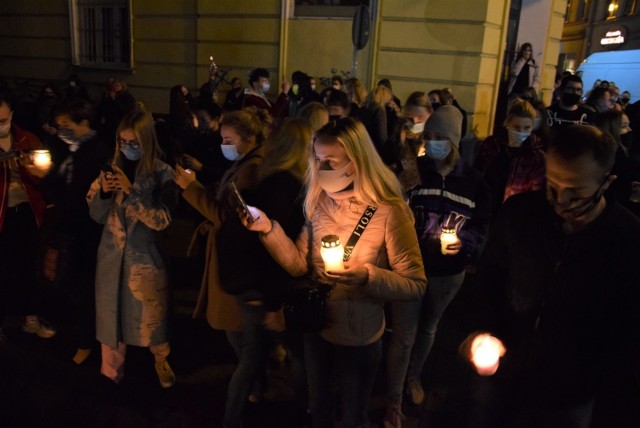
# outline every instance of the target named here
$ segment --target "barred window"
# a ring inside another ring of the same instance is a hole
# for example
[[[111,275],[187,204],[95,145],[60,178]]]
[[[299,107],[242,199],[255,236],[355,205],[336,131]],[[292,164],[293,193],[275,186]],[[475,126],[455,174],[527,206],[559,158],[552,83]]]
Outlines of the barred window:
[[[370,0],[295,0],[294,6],[294,16],[308,18],[308,17],[319,18],[339,18],[352,19],[356,11],[357,6],[362,5],[371,7]]]
[[[129,69],[133,68],[131,30],[131,0],[69,0],[72,52],[72,61],[74,65],[84,67],[110,69]]]

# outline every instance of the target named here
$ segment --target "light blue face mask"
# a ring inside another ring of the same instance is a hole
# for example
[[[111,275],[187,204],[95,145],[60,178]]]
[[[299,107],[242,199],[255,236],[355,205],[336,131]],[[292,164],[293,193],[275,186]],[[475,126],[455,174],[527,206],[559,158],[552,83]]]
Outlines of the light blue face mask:
[[[436,160],[443,160],[448,156],[451,151],[451,146],[449,140],[425,140],[426,151],[426,155],[430,158]]]
[[[137,161],[141,158],[142,152],[143,151],[139,148],[135,148],[130,145],[126,145],[126,146],[120,148],[121,151],[126,158],[131,161]]]
[[[236,161],[242,159],[243,155],[238,152],[237,147],[235,144],[223,144],[222,143],[221,148],[223,155],[227,160],[232,161]]]

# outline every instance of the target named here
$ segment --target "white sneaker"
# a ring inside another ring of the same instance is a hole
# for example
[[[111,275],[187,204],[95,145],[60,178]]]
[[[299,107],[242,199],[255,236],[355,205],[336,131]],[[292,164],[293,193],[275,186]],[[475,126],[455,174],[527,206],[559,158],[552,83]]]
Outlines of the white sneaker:
[[[47,339],[52,337],[56,335],[56,330],[51,326],[39,320],[38,316],[33,315],[25,316],[25,321],[22,327],[22,331],[32,334],[37,334],[39,337]]]
[[[160,383],[163,388],[168,388],[172,387],[175,383],[176,379],[175,375],[169,364],[167,360],[164,360],[159,362],[155,362],[155,369]]]
[[[425,394],[419,379],[415,379],[407,379],[407,383],[406,392],[410,399],[413,404],[418,405],[422,404],[425,398]]]

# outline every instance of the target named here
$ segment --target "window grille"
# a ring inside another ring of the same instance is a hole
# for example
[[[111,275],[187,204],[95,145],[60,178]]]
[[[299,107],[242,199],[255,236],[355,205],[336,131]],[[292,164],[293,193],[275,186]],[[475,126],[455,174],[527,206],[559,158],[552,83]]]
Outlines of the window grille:
[[[72,61],[75,66],[110,69],[131,69],[133,65],[132,59],[131,20],[131,9],[130,0],[69,0],[72,49]]]

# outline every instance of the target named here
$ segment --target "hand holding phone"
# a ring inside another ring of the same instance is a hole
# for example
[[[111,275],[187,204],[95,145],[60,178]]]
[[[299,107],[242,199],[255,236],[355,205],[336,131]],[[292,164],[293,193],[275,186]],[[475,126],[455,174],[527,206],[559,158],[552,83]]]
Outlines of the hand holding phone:
[[[246,203],[242,197],[234,181],[233,180],[230,184],[240,205],[242,209],[247,214],[249,222],[251,223],[255,222],[256,218],[253,216]]]

